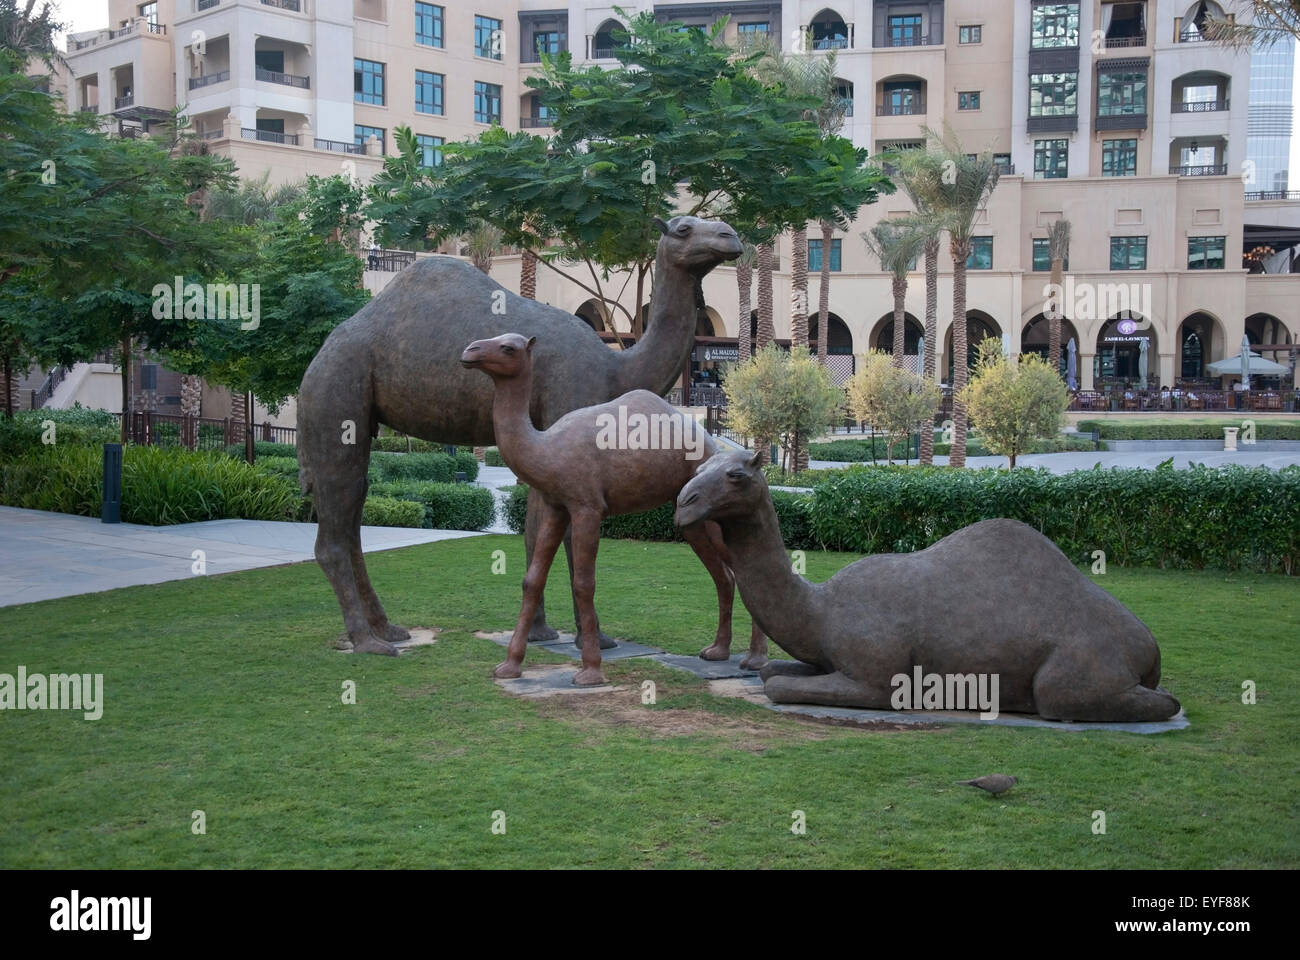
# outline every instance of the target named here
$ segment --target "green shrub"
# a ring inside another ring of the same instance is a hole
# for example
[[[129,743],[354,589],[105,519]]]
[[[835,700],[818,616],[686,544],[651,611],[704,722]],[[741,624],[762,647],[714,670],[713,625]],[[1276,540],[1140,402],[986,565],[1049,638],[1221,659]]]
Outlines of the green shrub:
[[[297,449],[294,444],[265,441],[254,441],[255,458],[268,457],[297,457]],[[224,451],[227,456],[243,460],[245,454],[245,448],[243,443],[226,445]]]
[[[1226,419],[1217,423],[1128,423],[1105,420],[1083,420],[1078,423],[1077,428],[1080,432],[1089,433],[1099,429],[1101,439],[1128,440],[1212,440],[1223,441],[1223,427],[1239,427],[1242,420],[1251,419],[1251,411],[1242,411],[1240,419]],[[1265,419],[1254,420],[1256,440],[1300,440],[1300,424],[1290,423],[1275,423]]]
[[[457,467],[455,458],[445,453],[439,452],[405,454],[372,452],[369,468],[370,482],[386,482],[415,481],[453,483]]]
[[[296,458],[279,456],[269,456],[265,457],[258,457],[255,461],[255,468],[287,477],[297,484],[299,472],[299,465]]]
[[[423,439],[398,435],[382,435],[372,439],[372,452],[391,452],[400,453],[411,452],[415,453],[438,452],[442,450],[442,446]]]
[[[45,409],[17,411],[12,421],[0,415],[0,460],[13,460],[48,446],[43,441],[46,431],[44,421],[53,421],[53,446],[77,446],[101,448],[104,443],[120,442],[120,423],[111,412],[75,407],[70,409],[60,410]]]
[[[450,483],[402,482],[371,483],[369,495],[420,503],[423,509],[422,520],[417,526],[434,529],[480,530],[492,524],[495,514],[495,502],[491,490],[466,484]]]
[[[274,475],[230,458],[182,449],[128,446],[124,452],[122,486],[122,521],[158,525],[230,518],[265,520],[294,520],[299,514],[301,498],[294,483],[284,476]],[[100,515],[102,499],[102,451],[86,447],[54,447],[4,466],[0,474],[0,502],[12,506],[93,516]]]
[[[424,512],[421,504],[413,501],[380,496],[368,497],[363,505],[362,525],[397,527],[420,527]]]
[[[812,537],[826,548],[863,553],[916,551],[967,525],[990,517],[1019,519],[1042,532],[1077,563],[1091,561],[1093,550],[1105,550],[1108,561],[1120,565],[1298,571],[1300,560],[1300,466],[1277,469],[1236,467],[1175,470],[1167,463],[1155,470],[1132,469],[1088,470],[1057,476],[1041,470],[952,470],[940,468],[862,467],[837,472],[815,488],[810,512]]]
[[[503,488],[507,495],[504,507],[504,520],[508,529],[515,533],[523,533],[525,528],[528,490],[527,485],[521,484]]]
[[[504,467],[505,464],[501,457],[498,447],[489,447],[485,449],[484,460],[484,465],[496,467]]]
[[[472,482],[476,480],[480,467],[478,460],[470,449],[459,448],[455,456],[457,471],[466,473],[466,480]]]
[[[837,462],[870,462],[872,458],[872,441],[868,438],[843,439],[810,444],[810,459]],[[1030,453],[1046,453],[1068,451],[1090,451],[1094,449],[1091,438],[1060,434],[1054,437],[1035,439],[1025,452]],[[892,447],[892,458],[896,460],[917,459],[916,443],[913,439],[910,448],[905,441],[895,442]],[[992,456],[977,433],[968,437],[967,456]],[[935,456],[946,456],[950,454],[951,443],[941,441],[942,433],[937,431],[933,449]],[[881,462],[886,460],[886,444],[884,436],[875,438],[875,455]]]

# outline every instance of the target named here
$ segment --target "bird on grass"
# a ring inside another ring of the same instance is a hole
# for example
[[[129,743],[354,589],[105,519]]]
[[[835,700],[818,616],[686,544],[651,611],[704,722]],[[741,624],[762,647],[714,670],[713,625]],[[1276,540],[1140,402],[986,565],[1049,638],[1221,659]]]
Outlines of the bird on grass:
[[[981,789],[995,796],[1000,795],[1008,790],[1018,782],[1017,777],[1001,774],[992,774],[969,780],[957,781],[958,784],[967,785]]]

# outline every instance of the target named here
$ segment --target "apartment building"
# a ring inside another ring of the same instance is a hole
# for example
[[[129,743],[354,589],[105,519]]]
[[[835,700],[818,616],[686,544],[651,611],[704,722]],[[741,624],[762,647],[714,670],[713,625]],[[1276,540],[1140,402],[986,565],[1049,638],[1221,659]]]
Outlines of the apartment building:
[[[725,38],[736,44],[758,33],[780,38],[783,49],[836,58],[840,94],[851,104],[843,134],[871,152],[921,145],[924,127],[950,126],[971,152],[990,149],[1000,160],[1001,180],[979,222],[968,274],[968,338],[999,337],[1010,352],[1046,350],[1047,229],[1062,216],[1073,225],[1064,338],[1076,341],[1080,386],[1137,376],[1139,356],[1146,352],[1150,380],[1167,385],[1206,377],[1206,364],[1237,353],[1244,334],[1270,358],[1292,365],[1300,329],[1300,278],[1291,273],[1300,236],[1300,200],[1247,176],[1252,102],[1252,56],[1205,43],[1199,25],[1224,11],[1208,0],[714,0],[623,0],[618,7],[704,28],[728,17]],[[231,155],[247,177],[269,173],[273,182],[345,170],[366,181],[377,171],[399,125],[412,127],[432,165],[446,142],[476,135],[493,123],[546,134],[548,119],[524,83],[545,51],[570,50],[576,61],[611,65],[621,26],[613,3],[588,0],[165,0],[109,0],[110,29],[69,38],[69,108],[95,110],[125,135],[138,134],[180,103],[214,150]],[[820,228],[812,228],[810,301],[815,304],[821,256],[832,261],[828,345],[838,377],[852,369],[852,355],[892,343],[891,287],[859,238],[874,222],[910,212],[898,193],[863,209],[854,227],[821,251]],[[706,380],[739,332],[735,271],[724,266],[707,277],[693,373]],[[579,287],[543,270],[537,297],[599,325],[601,317]],[[941,256],[938,377],[948,382],[952,365],[951,266]],[[790,337],[789,241],[782,237],[776,289],[778,338]],[[908,288],[905,350],[917,353],[925,304],[921,275]],[[493,264],[496,280],[517,289],[519,257],[505,254]],[[367,284],[378,290],[392,275],[367,273]]]

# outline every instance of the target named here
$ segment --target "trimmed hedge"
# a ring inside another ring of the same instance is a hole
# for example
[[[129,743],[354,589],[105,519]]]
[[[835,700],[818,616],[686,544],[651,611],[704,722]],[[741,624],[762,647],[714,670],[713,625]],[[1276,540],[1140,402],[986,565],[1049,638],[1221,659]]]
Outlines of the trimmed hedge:
[[[484,458],[484,464],[488,466],[498,467],[502,467],[506,466],[497,447],[489,447],[485,449]]]
[[[682,541],[681,535],[673,523],[674,504],[667,503],[651,511],[607,517],[602,523],[601,536],[610,538],[661,541]],[[813,545],[809,517],[811,496],[774,490],[772,496],[787,548],[805,548]],[[510,486],[505,510],[507,527],[516,533],[522,533],[524,529],[528,488],[524,485]]]
[[[433,452],[442,452],[441,446],[424,439],[395,435],[382,435],[372,439],[372,452],[418,453]]]
[[[294,482],[227,457],[182,449],[126,446],[123,464],[122,520],[131,523],[160,525],[230,518],[265,520],[293,520],[298,517],[301,499]],[[99,516],[102,502],[102,450],[91,447],[69,447],[57,446],[0,467],[0,503],[11,506],[91,516]]]
[[[1010,517],[1033,526],[1057,544],[1076,563],[1090,562],[1094,550],[1104,550],[1108,561],[1119,565],[1199,568],[1210,567],[1293,573],[1300,571],[1300,465],[1277,470],[1233,466],[1215,470],[1202,466],[1175,471],[1168,461],[1156,469],[1081,470],[1058,476],[1042,470],[951,470],[939,468],[860,467],[841,471],[816,487],[810,511],[812,538],[823,547],[862,553],[918,551],[964,526],[992,517]]]
[[[810,444],[810,459],[837,462],[870,462],[872,458],[872,441],[868,438],[853,438]],[[1046,453],[1070,451],[1093,451],[1094,447],[1091,439],[1061,434],[1055,437],[1035,439],[1026,453]],[[968,437],[967,456],[994,456],[984,445],[978,435]],[[894,460],[906,460],[909,455],[908,444],[901,440],[892,444],[892,456]],[[948,456],[951,449],[951,444],[936,440],[933,453],[938,456]],[[883,437],[878,437],[875,444],[876,457],[882,461],[886,459],[886,443]],[[914,440],[910,450],[910,458],[915,461],[917,454]]]
[[[381,496],[367,497],[364,504],[361,523],[365,525],[396,527],[420,527],[424,511],[420,504],[413,501]]]
[[[106,411],[75,407],[71,409],[57,410],[47,409],[16,411],[12,421],[0,414],[0,461],[11,461],[47,448],[42,439],[45,431],[42,425],[47,419],[54,422],[54,446],[76,446],[102,448],[102,444],[120,442],[120,426],[116,416]]]
[[[297,457],[297,449],[294,444],[265,441],[254,441],[255,458],[270,457]],[[227,456],[242,460],[245,455],[245,448],[243,443],[226,445],[223,450]]]
[[[431,529],[481,530],[490,525],[495,517],[495,502],[491,490],[466,484],[426,482],[382,482],[370,484],[369,497],[391,498],[420,504],[422,513],[420,519],[415,525]]]
[[[1079,422],[1077,428],[1080,432],[1087,433],[1098,430],[1102,439],[1128,440],[1223,440],[1223,427],[1239,427],[1242,420],[1252,419],[1250,411],[1241,411],[1241,418],[1231,419],[1226,418],[1220,423],[1162,423],[1134,424],[1104,420],[1084,420]],[[1263,418],[1255,421],[1255,435],[1257,440],[1300,440],[1300,424],[1276,423]]]

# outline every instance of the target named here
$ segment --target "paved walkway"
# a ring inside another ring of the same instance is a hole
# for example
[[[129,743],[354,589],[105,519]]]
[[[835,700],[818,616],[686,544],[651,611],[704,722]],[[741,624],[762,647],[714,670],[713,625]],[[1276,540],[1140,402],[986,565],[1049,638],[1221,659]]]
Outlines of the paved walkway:
[[[0,506],[0,606],[4,606],[191,577],[195,550],[203,550],[207,575],[313,560],[317,524],[239,520],[220,520],[160,527],[129,524],[103,524],[99,519]],[[372,552],[444,540],[480,535],[474,532],[364,526],[361,530],[363,551]]]
[[[1058,475],[1092,467],[1099,462],[1103,469],[1114,467],[1153,469],[1165,460],[1172,459],[1174,468],[1185,469],[1192,463],[1215,467],[1237,464],[1245,466],[1265,466],[1275,469],[1300,463],[1300,453],[1287,452],[1205,451],[1171,452],[1113,452],[1109,451],[1075,452],[1023,455],[1017,459],[1017,467],[1043,467]],[[968,468],[1007,467],[1006,457],[977,456],[967,458],[966,464]],[[850,464],[831,461],[810,461],[810,469],[823,469],[844,467]],[[935,455],[934,460],[935,465],[948,465],[948,457]]]

